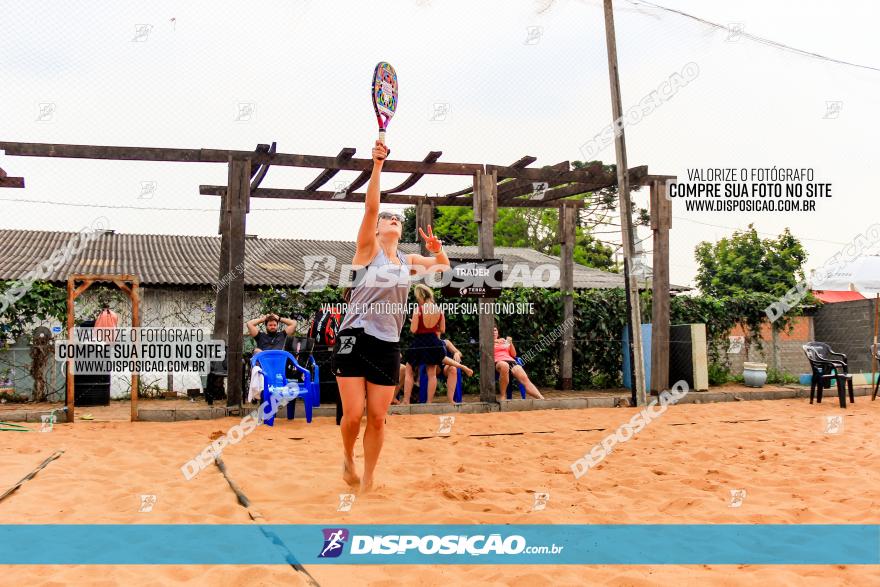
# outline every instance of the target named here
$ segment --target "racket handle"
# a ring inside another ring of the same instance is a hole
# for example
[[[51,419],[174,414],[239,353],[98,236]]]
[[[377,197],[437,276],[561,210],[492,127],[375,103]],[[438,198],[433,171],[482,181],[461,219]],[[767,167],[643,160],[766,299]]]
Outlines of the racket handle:
[[[377,139],[380,143],[385,144],[385,136],[386,132],[384,129],[380,129],[378,136],[378,139]]]

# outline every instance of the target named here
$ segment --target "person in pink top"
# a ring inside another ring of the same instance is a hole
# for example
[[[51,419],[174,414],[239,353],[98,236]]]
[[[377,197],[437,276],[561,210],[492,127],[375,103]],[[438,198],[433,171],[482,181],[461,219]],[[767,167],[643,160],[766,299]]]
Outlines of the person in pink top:
[[[497,327],[493,328],[494,344],[494,358],[496,370],[499,374],[499,402],[507,388],[510,375],[524,385],[527,394],[532,397],[538,399],[545,399],[538,389],[530,380],[523,367],[515,362],[516,350],[513,344],[511,337],[500,338]]]

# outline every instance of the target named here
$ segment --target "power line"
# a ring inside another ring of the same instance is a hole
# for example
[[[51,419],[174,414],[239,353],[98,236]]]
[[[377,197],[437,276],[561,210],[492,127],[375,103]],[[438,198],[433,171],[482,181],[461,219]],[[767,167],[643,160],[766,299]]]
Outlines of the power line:
[[[872,66],[854,63],[830,57],[813,52],[797,48],[769,39],[741,31],[736,31],[739,35],[745,38],[765,45],[811,58],[818,59],[838,64],[880,72],[880,68]],[[721,30],[730,31],[729,27],[696,16],[679,10],[666,7],[642,0],[626,0],[630,3],[636,5],[640,4],[679,15],[696,21],[702,24]]]

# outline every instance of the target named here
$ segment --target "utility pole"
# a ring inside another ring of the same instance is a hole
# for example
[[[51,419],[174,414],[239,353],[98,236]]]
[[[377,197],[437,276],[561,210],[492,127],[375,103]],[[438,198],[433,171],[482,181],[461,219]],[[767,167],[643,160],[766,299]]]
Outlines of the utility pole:
[[[630,344],[630,363],[633,367],[632,379],[633,387],[633,398],[638,406],[646,405],[646,386],[642,347],[640,311],[638,288],[635,277],[632,273],[634,253],[634,231],[632,223],[632,208],[629,185],[618,68],[612,0],[604,0],[604,10],[612,110],[616,153],[622,244],[624,259],[624,274],[627,300],[629,340]]]

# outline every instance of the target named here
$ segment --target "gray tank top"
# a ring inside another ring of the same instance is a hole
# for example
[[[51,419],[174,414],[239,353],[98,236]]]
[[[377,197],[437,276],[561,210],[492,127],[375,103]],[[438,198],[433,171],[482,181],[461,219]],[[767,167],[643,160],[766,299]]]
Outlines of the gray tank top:
[[[404,255],[398,250],[397,255],[401,265],[393,264],[381,248],[373,259],[366,267],[356,271],[356,276],[345,315],[340,326],[339,331],[349,328],[363,328],[365,333],[387,342],[398,342],[400,337],[407,311],[406,305],[409,288],[409,266]]]

